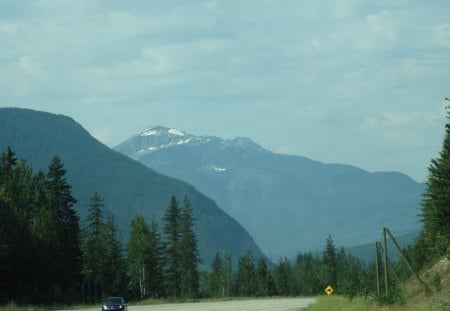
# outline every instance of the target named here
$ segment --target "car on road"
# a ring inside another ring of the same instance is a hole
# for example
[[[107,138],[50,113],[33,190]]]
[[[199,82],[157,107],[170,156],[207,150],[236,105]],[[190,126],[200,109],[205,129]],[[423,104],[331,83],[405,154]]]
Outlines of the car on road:
[[[102,311],[127,311],[127,304],[124,298],[120,297],[107,297],[102,307]]]

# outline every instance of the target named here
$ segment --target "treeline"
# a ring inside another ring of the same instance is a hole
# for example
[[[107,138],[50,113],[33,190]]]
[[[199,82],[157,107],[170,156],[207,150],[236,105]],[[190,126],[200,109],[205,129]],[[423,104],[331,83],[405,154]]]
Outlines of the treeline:
[[[447,106],[447,122],[445,126],[445,135],[441,150],[437,158],[431,160],[428,170],[428,177],[426,183],[426,189],[423,198],[421,215],[423,226],[413,250],[413,255],[416,264],[419,268],[431,263],[436,259],[450,254],[450,156],[450,106]]]
[[[127,244],[123,245],[113,215],[106,214],[102,197],[96,192],[91,197],[86,219],[81,222],[73,206],[77,202],[65,177],[66,171],[58,156],[54,156],[47,172],[34,173],[31,166],[22,159],[17,159],[10,148],[0,158],[0,304],[13,300],[19,303],[57,303],[96,302],[108,295],[121,295],[131,299],[138,299],[170,297],[180,299],[204,297],[297,295],[313,295],[321,293],[327,285],[332,285],[338,293],[353,295],[364,293],[370,290],[367,268],[358,260],[334,248],[331,237],[327,241],[323,259],[308,253],[299,255],[293,263],[284,259],[274,266],[263,258],[255,259],[251,253],[244,254],[237,263],[233,263],[229,254],[217,254],[209,269],[200,273],[196,237],[193,230],[194,220],[191,203],[186,196],[181,205],[173,195],[165,211],[161,230],[154,219],[149,225],[142,215],[136,215],[130,225],[130,236]]]
[[[184,198],[184,206],[180,208],[175,196],[172,197],[165,213],[164,222],[164,239],[159,235],[158,225],[154,219],[149,226],[142,215],[137,215],[132,221],[130,227],[130,237],[125,251],[117,237],[117,231],[111,214],[105,222],[103,216],[103,200],[97,193],[92,197],[85,227],[82,232],[83,268],[82,273],[83,277],[82,294],[84,301],[94,302],[105,296],[118,295],[141,299],[149,298],[174,297],[193,298],[198,297],[199,285],[197,242],[193,229],[193,220],[191,203],[187,197]]]
[[[0,156],[0,304],[11,301],[23,304],[96,302],[108,295],[121,295],[131,298],[164,297],[198,297],[199,283],[197,242],[193,229],[192,207],[188,198],[184,197],[184,207],[180,208],[176,198],[172,197],[165,213],[163,240],[159,234],[157,223],[147,224],[142,216],[138,215],[132,221],[129,241],[125,249],[119,236],[113,215],[103,215],[104,201],[97,192],[91,197],[87,216],[81,227],[79,217],[73,207],[76,201],[65,178],[66,171],[58,156],[53,157],[47,173],[41,172],[35,173],[25,160],[16,158],[14,152],[10,148]]]
[[[326,287],[331,285],[335,293],[348,296],[365,295],[375,290],[375,269],[371,266],[367,267],[363,262],[350,255],[346,254],[342,248],[338,251],[333,244],[333,240],[330,236],[326,241],[324,251],[321,257],[310,253],[300,254],[292,262],[285,258],[280,260],[276,265],[270,266],[264,258],[254,259],[251,253],[247,253],[239,259],[237,271],[233,274],[231,268],[232,264],[230,256],[226,254],[222,257],[217,253],[213,262],[210,273],[204,273],[207,280],[207,286],[204,294],[214,297],[225,297],[236,296],[245,297],[288,296],[310,296],[323,294]]]
[[[5,302],[11,300],[21,303],[45,303],[63,301],[72,302],[78,300],[80,296],[78,288],[81,283],[82,255],[80,240],[79,217],[73,208],[76,201],[71,194],[71,188],[64,177],[66,172],[61,161],[57,156],[53,157],[47,173],[42,172],[34,173],[31,166],[26,164],[25,160],[18,160],[10,148],[6,152],[2,154],[0,161],[0,302]]]
[[[290,296],[323,294],[325,288],[330,284],[336,293],[349,296],[376,294],[376,277],[375,261],[369,266],[334,246],[331,237],[326,240],[322,257],[310,253],[299,254],[295,260],[281,259],[273,265],[264,258],[254,258],[250,252],[240,257],[237,263],[233,263],[230,254],[217,253],[212,264],[203,263],[204,271],[199,271],[199,262],[191,202],[186,196],[181,204],[172,196],[165,212],[161,229],[155,219],[148,224],[142,215],[136,215],[130,225],[130,238],[125,246],[121,240],[113,215],[106,214],[102,197],[97,192],[91,196],[87,218],[81,222],[73,207],[76,202],[65,176],[66,171],[58,156],[53,157],[47,172],[36,172],[22,159],[18,159],[10,148],[1,155],[0,164],[0,305],[12,300],[21,304],[33,304],[96,302],[108,295],[120,295],[137,300],[168,297],[182,299],[206,297],[257,296]],[[423,229],[416,245],[407,249],[407,255],[417,269],[441,256],[450,254],[450,195],[450,125],[447,124],[443,147],[438,158],[431,161],[422,208]],[[399,278],[407,276],[407,272],[398,265]]]

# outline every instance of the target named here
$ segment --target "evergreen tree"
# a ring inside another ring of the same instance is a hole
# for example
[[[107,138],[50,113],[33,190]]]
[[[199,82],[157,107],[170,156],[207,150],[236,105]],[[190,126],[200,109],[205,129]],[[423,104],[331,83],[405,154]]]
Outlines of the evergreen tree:
[[[123,294],[127,289],[128,282],[127,269],[127,264],[124,253],[124,249],[120,239],[113,215],[109,215],[104,226],[103,235],[104,246],[105,252],[103,272],[104,275],[103,280],[104,282],[102,286],[104,296],[115,296]]]
[[[335,287],[337,283],[337,260],[336,249],[333,243],[333,241],[330,235],[329,235],[328,239],[327,237],[325,248],[323,252],[323,260],[325,271],[325,280],[328,284],[326,285],[330,285],[334,287]]]
[[[79,290],[81,266],[80,232],[78,216],[73,208],[75,200],[71,195],[70,186],[65,179],[65,171],[61,162],[56,155],[53,159],[46,176],[42,171],[34,174],[32,168],[22,159],[18,160],[12,150],[10,148],[0,157],[0,301],[13,300],[24,303],[72,302],[79,298]]]
[[[166,270],[167,293],[171,296],[175,297],[179,297],[181,292],[181,263],[180,240],[181,236],[180,219],[180,214],[181,212],[175,196],[172,196],[169,204],[165,212],[164,219],[165,224],[164,226],[166,254],[166,258],[165,258],[167,267]]]
[[[337,282],[335,290],[337,294],[344,295],[352,298],[357,295],[362,295],[366,293],[366,290],[364,282],[365,279],[364,266],[358,259],[348,254],[347,255],[342,247],[337,255]]]
[[[232,261],[231,256],[227,251],[224,255],[224,257],[222,265],[222,277],[221,281],[222,291],[222,296],[225,297],[230,297],[232,293],[233,280],[232,277]]]
[[[211,273],[209,273],[208,282],[208,292],[210,296],[215,297],[223,297],[222,282],[222,274],[223,276],[222,267],[222,259],[221,259],[218,251],[216,251],[216,254],[214,258],[213,262],[211,266]]]
[[[74,299],[79,296],[79,288],[82,264],[80,241],[80,232],[79,217],[72,206],[77,202],[71,193],[71,187],[67,182],[65,177],[66,171],[59,157],[55,155],[53,158],[47,174],[47,191],[49,207],[53,212],[56,217],[57,223],[55,229],[59,236],[52,247],[56,247],[57,275],[66,300]]]
[[[24,214],[22,209],[14,204],[14,200],[7,191],[1,191],[0,194],[0,303],[5,303],[13,299],[16,301],[28,303],[33,302],[38,294],[34,290],[37,280],[34,269],[35,265],[35,257],[32,237],[29,223]],[[9,188],[9,185],[4,183],[4,180],[0,180],[0,189]]]
[[[101,291],[106,283],[105,278],[104,280],[106,270],[105,263],[107,252],[106,254],[105,226],[102,208],[104,207],[103,200],[98,193],[95,193],[90,199],[90,206],[88,210],[88,214],[86,220],[87,225],[82,232],[83,241],[82,245],[83,255],[83,274],[87,285],[90,298],[93,296],[95,302],[101,297]],[[93,293],[91,294],[91,286],[93,284]]]
[[[437,159],[432,159],[428,169],[428,177],[426,183],[426,189],[422,205],[422,218],[423,226],[417,245],[418,256],[422,262],[427,262],[435,257],[442,256],[450,252],[450,195],[450,160],[450,107],[447,107],[447,123],[445,126],[445,135],[442,148]]]
[[[323,265],[322,261],[319,258],[315,257],[310,253],[304,254],[299,254],[296,259],[295,266],[295,273],[297,281],[297,286],[300,294],[309,296],[313,295],[322,294],[325,286],[323,279],[322,269]]]
[[[158,230],[158,226],[155,220],[153,220],[150,226],[149,235],[149,250],[147,266],[147,275],[148,279],[147,280],[149,295],[155,298],[161,297],[165,295],[164,287],[163,264],[163,248]]]
[[[193,229],[194,221],[191,204],[187,196],[184,197],[184,206],[181,212],[181,222],[182,228],[180,245],[181,257],[181,293],[183,297],[193,298],[198,296],[199,286],[198,259],[197,240]]]
[[[295,283],[293,279],[294,275],[293,274],[292,268],[287,258],[281,259],[278,264],[275,268],[273,272],[273,277],[277,294],[283,296],[287,296],[295,294]]]
[[[79,218],[73,207],[76,201],[71,194],[71,188],[65,178],[66,171],[58,156],[54,156],[48,171],[43,192],[44,196],[40,200],[42,204],[36,214],[34,226],[37,242],[39,245],[40,259],[47,267],[45,276],[51,286],[47,297],[53,301],[64,301],[69,302],[74,300],[79,297],[79,286],[81,279],[82,260],[80,244],[80,233]]]
[[[263,297],[267,296],[272,295],[272,291],[273,281],[267,267],[266,261],[264,258],[260,257],[257,264],[256,269],[256,296],[263,296]]]

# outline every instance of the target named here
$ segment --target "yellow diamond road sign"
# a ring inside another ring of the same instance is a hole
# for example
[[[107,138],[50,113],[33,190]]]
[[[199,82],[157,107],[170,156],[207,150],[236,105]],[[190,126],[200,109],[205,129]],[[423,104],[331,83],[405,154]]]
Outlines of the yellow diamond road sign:
[[[333,288],[329,285],[325,290],[325,292],[329,295],[330,295],[334,292]]]

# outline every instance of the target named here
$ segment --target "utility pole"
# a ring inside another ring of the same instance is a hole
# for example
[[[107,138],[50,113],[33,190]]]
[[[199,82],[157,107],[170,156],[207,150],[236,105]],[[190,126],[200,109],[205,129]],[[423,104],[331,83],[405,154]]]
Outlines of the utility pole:
[[[431,291],[429,287],[421,280],[419,276],[413,269],[407,259],[396,240],[395,239],[389,230],[390,229],[384,228],[385,235],[387,231],[387,233],[391,239],[393,243],[399,252],[401,256],[401,257],[407,266],[408,268],[416,278],[420,284],[424,287],[425,291],[428,293]]]
[[[383,233],[384,251],[384,276],[385,286],[385,290],[386,298],[388,295],[388,275],[387,256],[387,248],[386,233],[386,229],[387,228],[383,227]]]
[[[375,258],[376,272],[376,276],[377,292],[378,297],[380,294],[380,288],[379,271],[379,251],[378,242],[376,242],[375,245]]]

